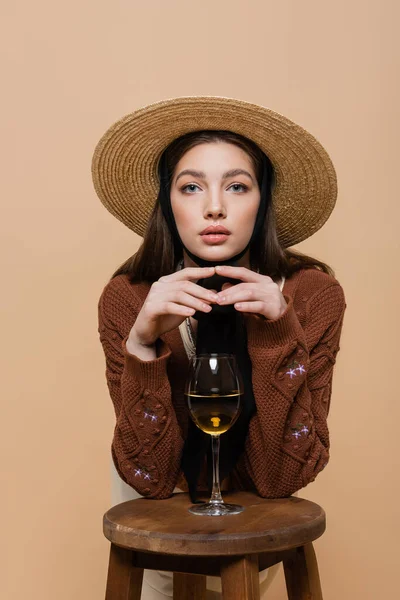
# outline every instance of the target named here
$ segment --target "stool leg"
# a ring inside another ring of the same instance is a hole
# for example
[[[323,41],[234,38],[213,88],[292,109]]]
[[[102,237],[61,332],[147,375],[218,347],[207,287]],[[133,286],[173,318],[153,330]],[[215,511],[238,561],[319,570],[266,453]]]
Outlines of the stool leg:
[[[287,591],[289,600],[322,600],[322,593],[316,557],[312,542],[303,546],[294,549],[287,554],[283,561]]]
[[[260,600],[259,575],[258,554],[253,555],[247,555],[239,557],[234,557],[221,565],[222,598],[225,600]]]
[[[173,572],[173,599],[182,600],[206,600],[206,576],[186,573],[179,573]]]
[[[111,543],[108,573],[105,600],[140,600],[142,588],[143,572],[143,568],[137,568],[133,566],[133,556],[132,551],[115,545]]]

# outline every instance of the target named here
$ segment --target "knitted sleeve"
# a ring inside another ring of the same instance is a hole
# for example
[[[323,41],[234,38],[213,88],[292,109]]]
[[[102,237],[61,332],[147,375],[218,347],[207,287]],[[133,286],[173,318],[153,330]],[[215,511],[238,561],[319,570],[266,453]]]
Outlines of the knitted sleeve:
[[[290,296],[284,296],[288,305],[284,313],[276,320],[251,319],[248,328],[249,352],[253,367],[253,385],[257,411],[251,420],[245,450],[244,463],[247,472],[260,495],[267,498],[288,496],[311,482],[326,465],[329,459],[329,436],[327,421],[332,389],[332,378],[341,332],[346,305],[343,289],[337,282],[317,292],[310,298],[303,297],[305,318],[305,327],[301,326]]]
[[[159,339],[157,346],[157,358],[146,362],[128,352],[125,346],[130,332],[140,308],[140,304],[122,293],[117,284],[110,282],[101,295],[98,307],[100,341],[104,350],[106,365],[106,378],[116,417],[116,422],[111,449],[113,461],[121,478],[141,495],[150,498],[164,499],[171,495],[178,479],[183,440],[171,398],[171,391],[167,371],[167,366],[171,351],[167,344]]]

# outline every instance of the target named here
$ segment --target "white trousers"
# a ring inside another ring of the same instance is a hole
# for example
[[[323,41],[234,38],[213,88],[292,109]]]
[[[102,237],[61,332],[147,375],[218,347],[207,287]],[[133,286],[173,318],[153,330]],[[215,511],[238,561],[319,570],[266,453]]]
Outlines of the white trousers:
[[[142,589],[141,600],[163,600],[173,597],[173,575],[171,572],[150,570],[144,570],[143,584]],[[120,503],[142,497],[136,491],[125,483],[120,477],[111,458],[111,505],[113,506]],[[260,599],[265,600],[267,596],[267,591],[276,575],[279,568],[279,564],[264,570],[259,573],[260,588]],[[221,577],[207,576],[206,582],[207,592],[206,596],[207,600],[221,600]],[[182,492],[183,491],[176,487],[174,493]]]

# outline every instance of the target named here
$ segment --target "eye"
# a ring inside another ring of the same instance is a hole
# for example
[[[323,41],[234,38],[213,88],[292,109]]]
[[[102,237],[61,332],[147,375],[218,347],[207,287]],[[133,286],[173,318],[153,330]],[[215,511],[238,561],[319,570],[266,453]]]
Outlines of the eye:
[[[199,187],[195,184],[187,184],[181,188],[181,190],[183,193],[188,193],[186,191],[187,189],[188,188],[197,188]],[[189,193],[191,193],[194,191],[192,190],[188,192]]]
[[[201,189],[195,184],[187,184],[180,189],[184,193],[192,193],[196,190],[192,189],[195,188]],[[227,189],[234,188],[236,189],[233,191],[241,192],[245,192],[249,189],[246,185],[242,184],[233,184]]]
[[[229,187],[242,188],[242,191],[247,191],[248,189],[248,187],[246,185],[242,184],[233,184]],[[239,190],[235,189],[237,190],[235,191],[241,191]]]

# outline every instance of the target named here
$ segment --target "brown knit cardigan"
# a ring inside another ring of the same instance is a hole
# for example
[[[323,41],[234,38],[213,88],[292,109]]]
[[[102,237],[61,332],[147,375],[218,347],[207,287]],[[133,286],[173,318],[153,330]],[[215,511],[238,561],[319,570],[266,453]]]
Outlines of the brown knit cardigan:
[[[332,389],[332,376],[339,344],[346,304],[343,290],[336,279],[316,269],[303,269],[285,280],[283,294],[288,305],[284,313],[273,321],[252,314],[247,320],[248,350],[252,365],[253,388],[257,410],[250,422],[244,451],[231,475],[224,480],[222,489],[251,490],[266,498],[286,497],[305,486],[325,467],[329,459],[329,436],[327,421]],[[161,336],[157,344],[157,359],[144,361],[126,351],[126,340],[150,288],[148,283],[130,284],[126,275],[120,275],[111,280],[104,288],[99,301],[99,333],[106,360],[106,379],[115,411],[116,421],[111,450],[114,464],[121,478],[142,496],[160,499],[169,497],[176,486],[187,492],[187,483],[180,469],[181,456],[188,425],[189,416],[183,393],[188,361],[179,328]],[[198,489],[205,492],[207,465],[205,460]]]

